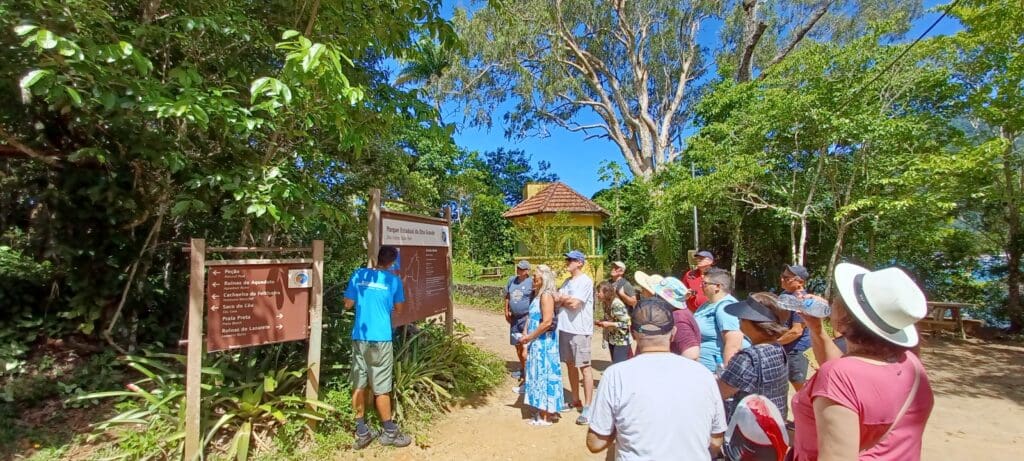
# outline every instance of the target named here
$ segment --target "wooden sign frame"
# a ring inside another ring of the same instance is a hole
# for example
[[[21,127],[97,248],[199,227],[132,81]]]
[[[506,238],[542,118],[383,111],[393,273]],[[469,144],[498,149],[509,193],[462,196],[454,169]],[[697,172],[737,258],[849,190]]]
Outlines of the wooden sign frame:
[[[368,210],[367,245],[368,267],[376,267],[376,261],[377,253],[381,245],[381,226],[382,220],[381,213],[383,205],[380,189],[371,189]],[[449,275],[448,302],[444,313],[445,319],[445,332],[450,335],[454,333],[454,277],[452,263],[453,244],[449,243],[446,262],[446,270]],[[441,218],[389,211],[389,214],[403,214],[420,219],[435,220],[443,224],[448,228],[449,236],[449,242],[452,240],[451,231],[452,211],[450,207],[443,208],[444,218]],[[413,208],[419,208],[430,211],[427,208],[396,201],[391,201]]]
[[[184,249],[190,254],[190,269],[186,377],[186,411],[184,459],[188,461],[200,459],[201,451],[200,416],[201,392],[201,371],[205,345],[204,336],[206,272],[206,267],[228,265],[289,264],[311,264],[312,274],[312,283],[309,301],[307,367],[306,398],[318,401],[323,321],[323,275],[324,241],[314,240],[311,248],[216,247],[207,248],[205,239],[190,239],[190,246]],[[284,259],[251,259],[206,261],[207,253],[265,253],[307,253],[310,258]]]

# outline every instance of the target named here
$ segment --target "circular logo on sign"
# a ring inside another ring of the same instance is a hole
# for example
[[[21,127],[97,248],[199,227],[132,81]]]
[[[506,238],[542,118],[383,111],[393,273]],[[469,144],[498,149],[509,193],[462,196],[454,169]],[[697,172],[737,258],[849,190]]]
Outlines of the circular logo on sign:
[[[304,285],[308,282],[308,276],[306,273],[300,272],[295,275],[294,280],[297,284]]]

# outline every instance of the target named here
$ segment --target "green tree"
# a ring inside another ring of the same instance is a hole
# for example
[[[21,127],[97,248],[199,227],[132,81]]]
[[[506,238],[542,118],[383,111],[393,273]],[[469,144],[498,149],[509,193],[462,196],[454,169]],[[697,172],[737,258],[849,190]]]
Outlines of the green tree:
[[[490,126],[492,113],[507,99],[515,100],[515,108],[505,115],[509,135],[545,134],[548,125],[611,140],[619,149],[635,177],[649,178],[679,157],[682,151],[678,141],[689,125],[693,101],[699,97],[705,76],[715,57],[716,44],[701,40],[704,29],[734,12],[749,19],[725,31],[728,56],[741,55],[744,76],[755,66],[762,73],[781,62],[809,36],[840,39],[862,33],[864,23],[884,13],[892,20],[912,17],[917,2],[787,2],[782,6],[761,7],[764,2],[753,0],[722,2],[657,0],[596,2],[585,0],[532,0],[524,1],[494,1],[474,12],[470,19],[465,11],[457,11],[454,21],[467,46],[467,56],[451,69],[444,86],[464,103],[470,119]],[[774,56],[768,60],[752,59],[756,52]]]

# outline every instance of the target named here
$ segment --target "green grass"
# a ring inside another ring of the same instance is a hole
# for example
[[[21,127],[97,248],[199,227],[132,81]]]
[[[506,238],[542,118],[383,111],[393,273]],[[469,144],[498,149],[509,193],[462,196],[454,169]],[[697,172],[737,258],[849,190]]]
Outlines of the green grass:
[[[498,313],[504,313],[504,301],[501,299],[490,297],[480,297],[459,293],[457,290],[454,294],[454,300],[456,304],[465,305],[479,308]]]

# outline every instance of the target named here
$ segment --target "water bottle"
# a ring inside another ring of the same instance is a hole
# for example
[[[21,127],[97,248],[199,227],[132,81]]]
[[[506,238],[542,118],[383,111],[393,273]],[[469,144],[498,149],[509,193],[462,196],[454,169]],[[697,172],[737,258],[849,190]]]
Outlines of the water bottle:
[[[831,312],[831,308],[829,304],[816,297],[811,296],[799,297],[789,294],[781,294],[779,298],[780,307],[791,311],[795,311],[803,315],[818,318],[824,318],[829,316]]]
[[[723,361],[721,356],[715,356],[715,360],[716,366],[715,374],[717,377],[721,377],[725,370],[724,368]]]
[[[512,334],[513,341],[514,340],[517,344],[524,336],[523,334],[519,332],[516,332]]]

